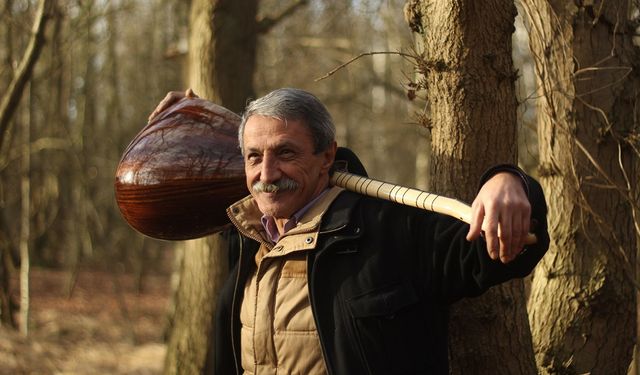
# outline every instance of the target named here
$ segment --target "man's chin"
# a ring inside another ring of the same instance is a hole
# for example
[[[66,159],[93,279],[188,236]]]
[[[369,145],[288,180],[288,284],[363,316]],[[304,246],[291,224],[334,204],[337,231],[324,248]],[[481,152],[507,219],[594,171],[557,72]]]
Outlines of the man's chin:
[[[288,218],[293,214],[288,212],[289,210],[285,209],[284,205],[281,203],[270,202],[268,203],[263,201],[262,205],[258,200],[258,206],[260,210],[264,215],[269,216],[276,218]]]

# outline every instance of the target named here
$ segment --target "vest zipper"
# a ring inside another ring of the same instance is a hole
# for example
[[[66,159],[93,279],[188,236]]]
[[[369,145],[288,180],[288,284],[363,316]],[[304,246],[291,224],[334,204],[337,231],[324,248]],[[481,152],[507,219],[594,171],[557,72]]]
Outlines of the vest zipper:
[[[266,246],[267,248],[272,249],[273,244],[266,242],[259,236],[255,236],[251,233],[248,233],[238,222],[233,215],[228,213],[227,215],[232,223],[238,231],[240,247],[240,253],[238,261],[238,271],[235,282],[233,294],[231,316],[231,342],[233,347],[234,363],[237,375],[241,375],[240,369],[238,363],[238,353],[236,353],[236,347],[234,337],[235,330],[234,319],[236,313],[237,295],[239,288],[240,277],[242,265],[242,259],[244,251],[243,246],[244,242],[242,236],[244,236]]]
[[[238,265],[238,271],[236,277],[233,293],[232,303],[231,308],[230,323],[231,331],[230,329],[231,338],[232,350],[234,358],[234,365],[236,369],[236,374],[239,375],[241,374],[238,364],[238,355],[236,352],[235,337],[234,332],[235,334],[234,320],[236,305],[236,299],[237,295],[242,263],[243,252],[243,240],[242,236],[238,232],[240,252],[239,254]]]

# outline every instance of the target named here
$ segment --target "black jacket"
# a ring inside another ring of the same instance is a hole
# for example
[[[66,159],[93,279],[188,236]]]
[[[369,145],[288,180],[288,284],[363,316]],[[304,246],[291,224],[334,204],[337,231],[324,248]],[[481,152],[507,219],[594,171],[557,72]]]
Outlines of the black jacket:
[[[510,279],[528,275],[547,250],[549,241],[546,225],[546,206],[540,185],[527,177],[533,219],[538,223],[535,232],[539,242],[528,247],[513,261],[506,265],[490,259],[483,240],[465,241],[468,225],[446,216],[358,195],[344,191],[333,203],[323,219],[316,249],[308,257],[309,293],[326,364],[330,374],[448,374],[447,347],[448,305],[462,298],[478,296],[492,286]],[[245,281],[255,267],[254,256],[259,244],[243,236],[237,244],[241,254],[220,296],[216,317],[214,366],[218,375],[241,373],[239,344],[240,340],[239,310]]]

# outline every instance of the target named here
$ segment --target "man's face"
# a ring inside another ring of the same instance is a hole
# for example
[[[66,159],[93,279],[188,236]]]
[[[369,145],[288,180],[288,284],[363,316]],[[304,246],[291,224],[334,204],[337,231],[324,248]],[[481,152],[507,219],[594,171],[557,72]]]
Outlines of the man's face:
[[[336,148],[335,143],[325,151],[314,154],[314,144],[310,132],[301,121],[284,121],[270,117],[254,115],[247,120],[244,130],[243,143],[247,187],[256,201],[261,212],[266,215],[279,219],[288,219],[322,191],[328,185],[329,177],[328,172],[334,160]],[[291,180],[296,188],[271,192],[260,191],[253,186],[257,183],[274,184],[287,179]]]

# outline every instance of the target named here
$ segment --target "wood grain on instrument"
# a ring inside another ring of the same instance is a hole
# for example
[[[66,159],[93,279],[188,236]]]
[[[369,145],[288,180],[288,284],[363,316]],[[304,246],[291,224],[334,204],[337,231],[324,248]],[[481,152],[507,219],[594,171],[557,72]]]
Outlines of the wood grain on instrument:
[[[161,114],[140,131],[125,151],[116,171],[115,188],[116,201],[124,218],[134,229],[153,238],[175,240],[198,238],[218,231],[229,223],[225,210],[227,206],[247,195],[243,159],[238,146],[237,135],[240,117],[222,107],[201,99],[184,99]]]

